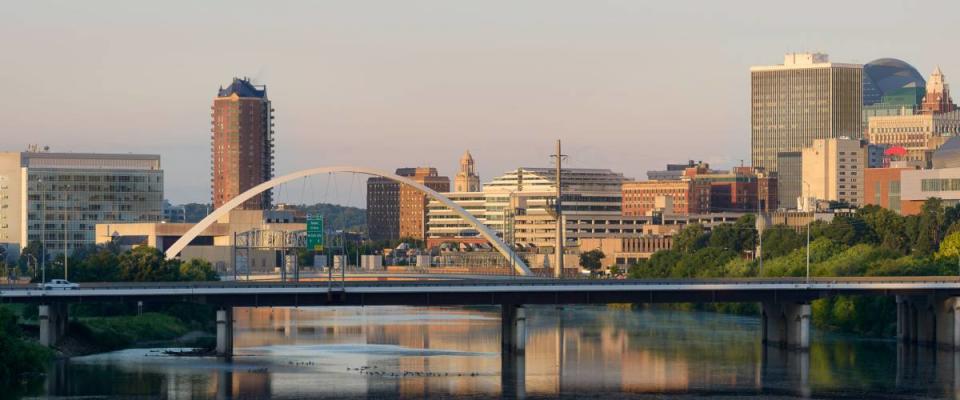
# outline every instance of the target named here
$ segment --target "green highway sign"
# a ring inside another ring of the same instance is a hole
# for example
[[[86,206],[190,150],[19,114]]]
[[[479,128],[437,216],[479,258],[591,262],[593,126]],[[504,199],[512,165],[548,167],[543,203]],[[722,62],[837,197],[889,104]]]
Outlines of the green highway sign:
[[[323,251],[324,245],[324,234],[323,215],[314,215],[312,216],[308,216],[307,221],[307,248],[316,251]]]

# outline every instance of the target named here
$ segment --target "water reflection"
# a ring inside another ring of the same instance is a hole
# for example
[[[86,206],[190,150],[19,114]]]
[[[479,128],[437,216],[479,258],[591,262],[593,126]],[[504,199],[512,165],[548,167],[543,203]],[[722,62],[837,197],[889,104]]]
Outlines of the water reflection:
[[[437,308],[373,307],[322,309],[261,308],[236,310],[235,359],[229,363],[211,358],[174,358],[152,349],[136,349],[79,358],[51,365],[45,388],[46,394],[79,396],[114,395],[130,396],[147,395],[168,398],[214,398],[475,397],[505,397],[600,396],[686,394],[691,396],[744,395],[795,397],[858,397],[903,396],[960,399],[960,357],[958,353],[834,335],[815,334],[808,354],[761,346],[757,318],[692,312],[606,307],[528,307],[526,355],[500,357],[500,316],[498,308]]]

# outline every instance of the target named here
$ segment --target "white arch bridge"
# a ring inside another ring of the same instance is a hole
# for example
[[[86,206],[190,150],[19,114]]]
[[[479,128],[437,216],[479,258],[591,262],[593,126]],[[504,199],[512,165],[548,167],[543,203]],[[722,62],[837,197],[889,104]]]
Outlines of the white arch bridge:
[[[414,188],[448,207],[470,224],[505,257],[520,275],[532,275],[531,271],[522,259],[488,227],[447,197],[411,179],[380,170],[370,168],[350,166],[335,166],[307,169],[277,177],[256,186],[235,197],[200,221],[189,230],[166,251],[166,259],[175,258],[185,247],[206,229],[227,213],[253,197],[279,185],[310,176],[333,173],[356,173],[386,178],[391,180]]]

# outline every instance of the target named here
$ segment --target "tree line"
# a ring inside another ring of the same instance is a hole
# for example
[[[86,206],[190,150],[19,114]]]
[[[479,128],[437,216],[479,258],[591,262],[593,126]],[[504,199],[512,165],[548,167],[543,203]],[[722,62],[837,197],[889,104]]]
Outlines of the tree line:
[[[810,275],[818,277],[869,276],[923,276],[960,274],[960,205],[945,206],[941,199],[931,198],[923,203],[920,214],[904,216],[871,204],[848,214],[836,214],[830,222],[812,221],[807,228],[797,229],[783,225],[775,225],[764,230],[762,240],[762,265],[758,257],[752,257],[759,240],[753,215],[745,215],[732,224],[721,224],[708,231],[702,225],[694,224],[685,227],[675,236],[672,249],[660,251],[630,267],[627,274],[632,278],[791,277],[806,276],[808,228],[810,239]],[[813,302],[813,321],[819,327],[879,336],[892,335],[895,328],[894,300],[886,297],[864,296],[839,296]],[[755,306],[736,306],[722,305],[717,307],[743,311],[754,310]]]
[[[72,282],[158,282],[181,281],[214,281],[220,279],[209,261],[198,259],[184,261],[177,259],[167,260],[160,250],[146,245],[123,251],[116,246],[107,245],[80,249],[72,253],[66,263],[63,254],[47,258],[45,275],[47,280],[64,277],[64,269],[68,270],[70,275],[65,278]],[[22,250],[19,263],[20,273],[30,275],[33,282],[39,282],[44,274],[38,263],[43,257],[43,245],[39,242],[32,242]]]

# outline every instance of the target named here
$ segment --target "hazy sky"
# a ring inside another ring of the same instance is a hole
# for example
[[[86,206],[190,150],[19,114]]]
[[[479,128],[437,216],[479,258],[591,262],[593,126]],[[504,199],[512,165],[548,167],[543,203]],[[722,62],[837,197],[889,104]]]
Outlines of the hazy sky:
[[[210,106],[217,89],[236,76],[248,76],[265,85],[276,110],[277,173],[315,166],[350,164],[391,169],[402,166],[431,165],[452,177],[460,155],[468,148],[474,155],[483,182],[516,166],[547,166],[555,138],[563,138],[571,167],[609,168],[637,178],[665,163],[698,158],[721,168],[749,160],[749,65],[781,63],[784,52],[809,50],[829,53],[833,61],[864,63],[879,57],[898,57],[916,66],[925,77],[939,63],[950,82],[960,75],[960,54],[956,51],[958,1],[700,1],[406,1],[110,1],[6,1],[0,15],[0,150],[21,150],[31,143],[47,144],[55,151],[161,153],[166,175],[166,196],[175,202],[209,201]],[[359,202],[356,192],[344,202]]]

